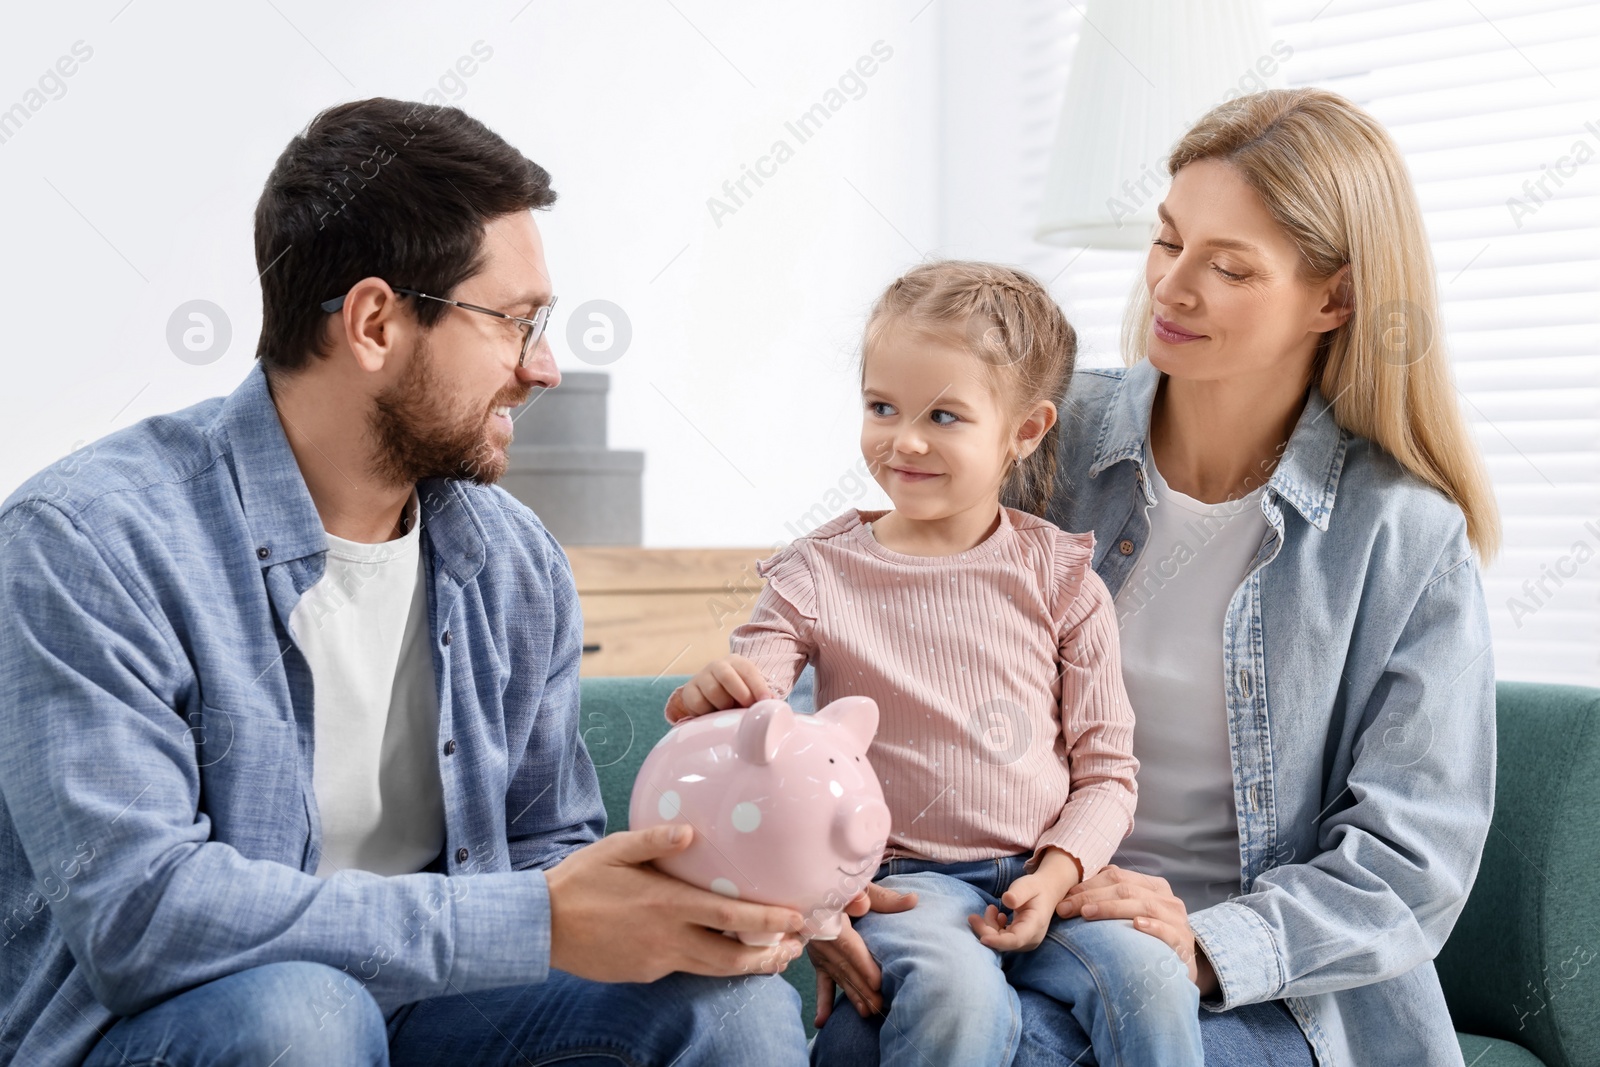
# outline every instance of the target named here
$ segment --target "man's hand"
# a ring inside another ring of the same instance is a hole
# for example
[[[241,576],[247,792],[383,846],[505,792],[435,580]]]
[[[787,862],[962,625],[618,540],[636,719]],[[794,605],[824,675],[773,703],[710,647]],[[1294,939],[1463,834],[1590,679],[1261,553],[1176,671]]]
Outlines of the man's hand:
[[[993,905],[987,907],[984,914],[968,916],[969,925],[983,944],[997,952],[1034,950],[1041,942],[1048,930],[1053,913],[1072,888],[1079,883],[1081,870],[1076,859],[1060,849],[1052,847],[1047,849],[1034,873],[1017,878],[1002,896],[1001,901],[1011,912],[1009,918]]]
[[[1093,877],[1074,887],[1055,910],[1064,919],[1080,914],[1087,920],[1125,918],[1133,920],[1135,927],[1166,942],[1187,965],[1189,977],[1205,997],[1214,996],[1220,990],[1219,981],[1209,961],[1199,947],[1189,922],[1186,905],[1172,891],[1167,880],[1108,865]]]
[[[668,721],[675,723],[684,719],[731,708],[748,708],[761,699],[771,698],[773,694],[760,670],[746,658],[733,653],[710,662],[669,696],[664,712]]]
[[[686,849],[694,832],[686,825],[663,825],[644,831],[621,831],[569,854],[546,873],[551,913],[550,966],[589,980],[615,982],[650,982],[676,971],[717,977],[779,972],[802,951],[798,933],[805,925],[797,911],[730,899],[688,884],[647,866],[652,859]],[[716,931],[783,934],[776,946],[747,946]]]
[[[881,971],[862,938],[849,921],[849,917],[861,917],[870,910],[886,913],[902,912],[916,906],[916,894],[902,894],[872,882],[845,907],[846,918],[838,938],[832,941],[810,941],[808,951],[817,975],[817,1011],[813,1025],[820,1029],[831,1015],[836,987],[843,990],[861,1016],[865,1018],[882,1011]]]

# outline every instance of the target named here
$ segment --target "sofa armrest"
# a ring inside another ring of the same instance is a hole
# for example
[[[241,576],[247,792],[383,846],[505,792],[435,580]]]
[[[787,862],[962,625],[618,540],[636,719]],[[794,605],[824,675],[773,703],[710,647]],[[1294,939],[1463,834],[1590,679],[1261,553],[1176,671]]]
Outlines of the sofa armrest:
[[[1600,690],[1583,687],[1503,682],[1497,685],[1497,773],[1495,807],[1482,864],[1465,909],[1436,963],[1456,1030],[1514,1041],[1553,1067],[1600,1063],[1600,902]]]

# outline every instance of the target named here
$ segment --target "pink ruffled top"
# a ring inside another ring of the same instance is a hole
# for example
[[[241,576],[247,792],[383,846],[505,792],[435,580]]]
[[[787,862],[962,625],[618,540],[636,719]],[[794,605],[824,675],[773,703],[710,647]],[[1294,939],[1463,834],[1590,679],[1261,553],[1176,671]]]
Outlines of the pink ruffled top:
[[[893,816],[888,855],[955,862],[1032,852],[1030,870],[1050,844],[1076,856],[1087,879],[1104,866],[1133,825],[1138,763],[1132,753],[1133,712],[1123,686],[1112,597],[1092,567],[1093,534],[1070,534],[1040,517],[1002,507],[999,526],[985,541],[958,555],[931,557],[899,553],[879,543],[867,524],[888,512],[852,509],[757,564],[766,582],[749,621],[732,632],[731,649],[756,663],[777,694],[786,697],[807,661],[815,663],[818,707],[845,695],[870,695],[880,707],[880,727],[869,754]]]

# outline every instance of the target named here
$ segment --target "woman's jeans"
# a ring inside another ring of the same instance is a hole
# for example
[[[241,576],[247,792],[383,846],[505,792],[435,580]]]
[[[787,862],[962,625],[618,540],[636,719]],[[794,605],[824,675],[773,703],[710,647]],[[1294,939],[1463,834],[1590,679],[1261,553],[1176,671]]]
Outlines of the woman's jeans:
[[[967,915],[982,914],[990,903],[1004,910],[999,898],[1024,871],[1026,854],[998,859],[946,864],[894,858],[883,865],[874,880],[891,889],[919,895],[915,908],[901,913],[871,912],[854,923],[881,968],[885,1015],[869,1027],[841,995],[813,1047],[812,1062],[819,1065],[881,1062],[885,1067],[929,1063],[1008,1065],[1023,1045],[1025,1019],[1019,994],[1036,993],[1070,1006],[1071,1017],[1092,1040],[1100,1067],[1173,1066],[1202,1063],[1198,1013],[1199,992],[1169,945],[1121,920],[1053,919],[1045,944],[1030,952],[998,953],[982,944],[968,926]],[[864,1057],[862,1035],[876,1033],[877,1056]]]
[[[546,982],[423,1000],[386,1013],[350,974],[317,963],[285,962],[255,967],[199,986],[113,1024],[86,1060],[85,1067],[192,1067],[216,1064],[253,1064],[262,1067],[379,1067],[383,1064],[458,1067],[559,1064],[563,1067],[678,1067],[744,1064],[797,1066],[805,1064],[805,1039],[799,1016],[799,997],[779,976],[720,979],[676,973],[651,984],[601,984],[551,969]]]

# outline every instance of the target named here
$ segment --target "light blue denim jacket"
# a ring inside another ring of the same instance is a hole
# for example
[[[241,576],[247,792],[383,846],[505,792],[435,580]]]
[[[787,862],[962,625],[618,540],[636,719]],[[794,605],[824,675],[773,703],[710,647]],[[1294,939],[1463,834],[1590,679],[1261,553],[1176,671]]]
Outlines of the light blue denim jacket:
[[[440,735],[447,847],[427,872],[391,877],[351,870],[319,880],[320,822],[312,786],[313,692],[308,664],[286,631],[296,601],[323,573],[326,537],[257,366],[233,394],[121,430],[32,478],[0,508],[0,696],[6,739],[0,750],[0,1064],[77,1065],[111,1022],[197,984],[250,967],[282,960],[316,961],[349,971],[386,1009],[424,998],[544,980],[549,964],[549,905],[543,869],[603,833],[604,812],[595,771],[578,731],[582,617],[566,556],[533,513],[502,490],[449,480],[419,484]],[[337,1011],[347,995],[333,988],[307,1011]]]
[[[1224,624],[1224,690],[1234,771],[1242,867],[1240,895],[1190,915],[1190,922],[1221,983],[1221,998],[1201,1002],[1211,1010],[1285,998],[1324,1067],[1456,1065],[1462,1058],[1432,961],[1448,937],[1476,876],[1492,810],[1495,757],[1494,678],[1487,610],[1461,510],[1374,445],[1339,428],[1323,395],[1313,389],[1261,501],[1269,532],[1230,603]],[[1146,361],[1126,370],[1079,370],[1062,407],[1058,479],[1048,518],[1068,530],[1096,533],[1095,568],[1114,595],[1126,581],[1149,537],[1148,510],[1155,500],[1143,462],[1158,372]]]

